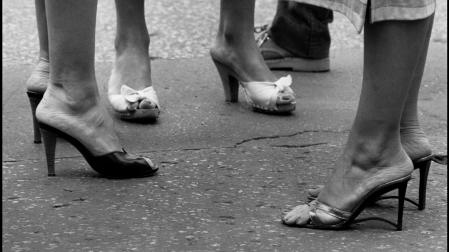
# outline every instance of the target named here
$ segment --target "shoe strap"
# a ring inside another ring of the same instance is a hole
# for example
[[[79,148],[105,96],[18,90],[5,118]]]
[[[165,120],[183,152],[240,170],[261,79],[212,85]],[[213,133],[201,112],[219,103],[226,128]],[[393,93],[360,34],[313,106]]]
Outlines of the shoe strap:
[[[268,24],[264,24],[264,25],[255,26],[254,28],[254,32],[255,34],[259,34],[265,31],[268,31],[270,27]]]
[[[268,32],[268,30],[264,31],[260,32],[261,33],[256,36],[256,42],[258,47],[262,47],[260,46],[266,41],[270,39]]]
[[[442,165],[447,165],[447,154],[439,153],[435,154],[431,154],[427,156],[413,160],[412,160],[414,164],[428,161],[432,161]]]
[[[287,75],[278,79],[277,81],[273,82],[259,82],[255,81],[247,82],[240,82],[244,88],[249,88],[253,86],[259,85],[266,86],[270,86],[275,88],[276,90],[281,91],[288,91],[288,90],[292,83],[292,79],[291,75]]]
[[[434,154],[431,156],[431,160],[439,164],[443,165],[447,165],[447,154]]]
[[[327,223],[323,222],[320,218],[317,213],[318,210],[323,212],[326,214],[342,221],[345,221],[349,219],[352,214],[351,212],[342,210],[332,207],[317,200],[315,200],[310,203],[309,204],[309,217],[311,224],[316,225],[330,225]]]

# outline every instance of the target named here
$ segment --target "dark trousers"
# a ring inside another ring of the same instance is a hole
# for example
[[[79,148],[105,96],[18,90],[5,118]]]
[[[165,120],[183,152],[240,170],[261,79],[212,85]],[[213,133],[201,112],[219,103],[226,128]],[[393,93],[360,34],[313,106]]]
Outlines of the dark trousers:
[[[283,48],[296,56],[313,59],[320,59],[329,57],[330,42],[331,42],[328,24],[333,21],[333,12],[325,8],[289,1],[282,1],[278,1],[277,11],[271,27],[269,35],[274,42]]]

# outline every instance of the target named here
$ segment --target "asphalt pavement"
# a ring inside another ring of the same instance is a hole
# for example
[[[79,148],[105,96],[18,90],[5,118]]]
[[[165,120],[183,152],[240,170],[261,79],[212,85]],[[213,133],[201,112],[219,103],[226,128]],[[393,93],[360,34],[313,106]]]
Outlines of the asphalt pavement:
[[[279,76],[291,74],[294,81],[292,86],[298,97],[296,110],[291,116],[272,116],[252,112],[241,98],[238,104],[225,103],[218,75],[210,59],[192,49],[192,55],[167,55],[153,61],[153,81],[161,102],[162,110],[159,121],[154,124],[131,124],[115,119],[115,128],[125,148],[130,152],[149,156],[162,167],[156,177],[126,180],[108,180],[97,175],[74,148],[61,140],[57,146],[56,177],[47,177],[43,145],[33,144],[32,121],[24,84],[33,66],[25,55],[22,63],[13,56],[21,57],[22,53],[12,47],[2,55],[8,59],[3,67],[2,160],[3,190],[2,199],[3,225],[3,251],[447,251],[447,166],[433,164],[429,176],[426,210],[420,212],[412,205],[407,204],[404,214],[404,231],[396,231],[383,223],[369,222],[356,225],[350,230],[332,231],[291,228],[280,224],[280,212],[305,201],[306,189],[324,183],[347,138],[359,97],[362,72],[362,49],[358,46],[342,46],[331,50],[331,71],[326,73],[306,73],[274,72]],[[447,153],[447,43],[440,33],[431,43],[420,96],[419,108],[422,125],[435,151]],[[391,219],[396,217],[396,203],[393,199],[370,208],[363,214],[381,216]],[[111,67],[109,57],[97,61],[96,70],[100,90],[104,91]],[[417,178],[410,182],[407,196],[417,198]],[[13,19],[6,19],[5,27],[19,24]],[[104,104],[110,109],[102,91]],[[181,50],[182,45],[170,45]],[[446,29],[438,26],[435,30]]]

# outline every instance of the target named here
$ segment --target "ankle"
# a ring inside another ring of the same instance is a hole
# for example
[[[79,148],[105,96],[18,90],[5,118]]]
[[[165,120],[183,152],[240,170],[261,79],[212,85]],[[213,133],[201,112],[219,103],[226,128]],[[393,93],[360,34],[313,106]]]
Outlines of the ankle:
[[[420,125],[420,124],[417,118],[413,118],[415,119],[402,119],[400,123],[400,128],[401,134],[404,133],[411,132],[415,133],[419,131],[422,132]]]
[[[216,37],[214,46],[209,50],[213,58],[218,58],[219,60],[226,61],[223,63],[240,62],[246,62],[249,64],[256,64],[254,65],[260,64],[261,59],[259,50],[255,47],[251,46],[248,42],[243,42],[231,41],[221,38]]]
[[[251,48],[252,43],[250,42],[254,41],[254,46],[255,44],[254,33],[239,32],[235,32],[223,31],[217,34],[216,39],[216,44],[223,47],[227,48],[238,49],[244,49]]]
[[[36,66],[36,70],[42,72],[49,73],[50,69],[49,60],[45,58],[39,58],[39,60]]]
[[[49,61],[49,55],[48,51],[46,51],[40,50],[39,53],[39,61],[43,61],[48,63]]]
[[[115,45],[116,55],[120,55],[130,50],[138,51],[140,52],[144,51],[148,52],[148,51],[150,44],[150,38],[147,32],[139,32],[135,31],[135,32],[128,31],[128,32],[117,33],[117,35],[115,41]]]
[[[400,143],[399,137],[394,137],[386,135],[370,136],[364,136],[351,133],[347,144],[344,153],[349,159],[353,165],[362,169],[369,169],[375,167],[388,167],[403,161],[408,158]]]
[[[47,91],[44,96],[47,104],[53,106],[60,106],[66,109],[75,113],[82,113],[100,104],[100,100],[98,90],[94,87],[96,87],[96,83],[82,83],[80,82],[75,84],[78,85],[83,86],[83,88],[76,88],[71,85],[66,85],[58,83],[49,83]]]

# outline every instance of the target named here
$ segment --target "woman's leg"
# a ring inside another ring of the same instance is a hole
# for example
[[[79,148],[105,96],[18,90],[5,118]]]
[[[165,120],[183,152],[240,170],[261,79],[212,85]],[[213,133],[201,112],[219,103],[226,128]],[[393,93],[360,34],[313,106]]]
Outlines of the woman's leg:
[[[410,159],[402,147],[400,140],[400,123],[407,99],[413,83],[411,73],[415,72],[425,58],[421,54],[426,50],[429,33],[433,19],[430,17],[422,20],[408,21],[388,21],[371,24],[366,21],[365,30],[364,69],[362,90],[357,113],[349,138],[342,155],[327,183],[318,196],[319,201],[342,210],[351,211],[368,191],[381,184],[411,174],[413,167]],[[305,224],[309,218],[308,206],[304,205],[296,208],[284,217],[284,221],[288,224]],[[326,220],[335,221],[330,215],[319,216]]]
[[[35,5],[37,25],[39,42],[39,60],[38,62],[26,83],[27,90],[42,93],[46,91],[47,84],[49,77],[49,65],[48,36],[46,15],[45,4],[45,0],[35,0]]]
[[[120,94],[121,85],[126,85],[136,90],[141,90],[147,87],[152,86],[150,58],[148,48],[149,50],[150,39],[145,21],[144,0],[116,0],[117,25],[115,43],[116,57],[113,69],[108,84],[108,94]],[[154,108],[155,104],[147,100],[139,105],[143,108]]]
[[[211,50],[212,57],[216,58],[231,67],[239,76],[241,81],[275,81],[278,79],[270,71],[266,65],[260,53],[254,38],[254,18],[255,0],[221,0],[221,5],[219,27],[216,39],[215,45]]]
[[[62,1],[52,0],[45,0],[49,35],[50,81],[46,92],[36,111],[36,115],[39,121],[54,127],[76,138],[88,148],[94,155],[98,155],[121,150],[121,146],[113,128],[112,120],[106,110],[100,103],[100,99],[95,77],[94,62],[95,28],[97,0],[66,0]]]
[[[254,18],[255,0],[221,0],[220,17],[219,27],[214,47],[210,51],[211,56],[215,64],[220,75],[225,93],[226,100],[232,102],[237,102],[238,96],[239,85],[244,88],[248,104],[254,109],[260,112],[277,113],[289,113],[295,109],[296,104],[293,90],[289,87],[291,83],[291,77],[289,76],[278,80],[276,76],[270,71],[263,58],[256,43],[253,32],[254,22]]]
[[[35,0],[35,4],[36,16],[38,33],[39,41],[39,57],[48,61],[49,57],[48,44],[48,39],[47,22],[46,15],[45,0]]]
[[[410,89],[408,93],[407,100],[401,117],[400,130],[400,137],[402,146],[410,158],[414,160],[430,155],[432,152],[430,144],[426,136],[420,126],[418,118],[418,96],[425,65],[428,47],[430,39],[431,26],[427,32],[429,33],[426,37],[425,43],[419,55],[418,65],[412,75],[412,80]],[[309,190],[309,195],[316,199],[322,187],[321,185],[320,187]]]
[[[411,85],[401,119],[401,141],[403,147],[412,160],[415,160],[431,154],[432,152],[430,144],[426,136],[422,130],[418,118],[418,97],[424,70],[427,55],[427,51],[430,39],[431,27],[427,31],[425,43],[420,54],[420,58],[417,66],[414,72]]]

